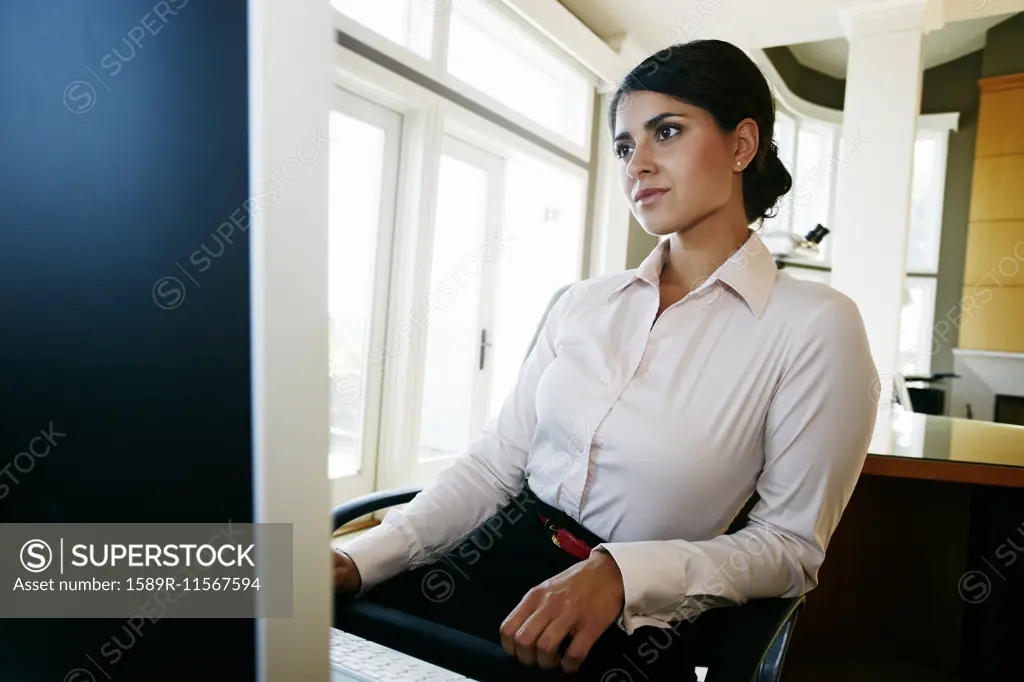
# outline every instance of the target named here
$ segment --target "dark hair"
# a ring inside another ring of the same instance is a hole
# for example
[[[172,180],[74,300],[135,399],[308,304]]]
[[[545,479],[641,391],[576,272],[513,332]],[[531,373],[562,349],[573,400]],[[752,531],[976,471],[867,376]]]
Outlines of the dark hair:
[[[608,110],[608,126],[614,132],[617,113],[625,110],[634,91],[649,91],[664,94],[709,111],[723,131],[732,132],[741,121],[749,117],[757,124],[760,143],[755,157],[743,172],[743,200],[748,223],[777,215],[774,209],[779,199],[792,188],[792,177],[781,161],[773,137],[775,118],[774,100],[766,78],[754,62],[738,47],[723,41],[701,39],[671,46],[648,57],[631,71],[617,87]]]

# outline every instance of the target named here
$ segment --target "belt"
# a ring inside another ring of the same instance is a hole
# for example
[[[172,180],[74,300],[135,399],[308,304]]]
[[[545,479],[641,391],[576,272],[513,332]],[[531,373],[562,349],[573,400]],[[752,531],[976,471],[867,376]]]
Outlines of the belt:
[[[538,512],[537,514],[544,526],[546,532],[550,533],[550,538],[553,543],[564,551],[578,559],[586,559],[590,556],[592,549],[586,542],[580,539],[569,531],[557,525]]]

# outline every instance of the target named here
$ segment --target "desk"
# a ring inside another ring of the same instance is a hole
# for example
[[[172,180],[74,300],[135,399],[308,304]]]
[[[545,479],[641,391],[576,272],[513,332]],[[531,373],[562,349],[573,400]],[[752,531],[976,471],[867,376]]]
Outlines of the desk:
[[[1006,424],[902,412],[880,411],[863,473],[869,475],[1024,488],[1024,427]]]
[[[785,680],[790,681],[948,681],[1020,679],[1024,586],[1024,427],[895,411],[881,411],[861,479],[827,551],[827,558],[795,631],[785,668]]]

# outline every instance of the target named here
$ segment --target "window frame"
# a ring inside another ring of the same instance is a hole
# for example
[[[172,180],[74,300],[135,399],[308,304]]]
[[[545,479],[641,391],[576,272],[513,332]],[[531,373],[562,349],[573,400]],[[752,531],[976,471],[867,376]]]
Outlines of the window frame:
[[[331,112],[337,110],[346,115],[353,109],[377,117],[380,113],[374,110],[384,109],[398,119],[396,126],[393,121],[384,121],[382,126],[387,134],[397,137],[394,149],[389,141],[385,153],[378,219],[378,233],[374,238],[371,305],[366,336],[367,351],[371,352],[386,343],[387,305],[391,284],[388,266],[394,246],[399,206],[404,119],[400,112],[346,89],[332,88],[330,104]],[[374,490],[379,447],[382,389],[385,366],[371,361],[367,367],[361,367],[360,384],[362,388],[363,412],[359,416],[359,470],[354,474],[330,479],[332,506]],[[365,120],[371,116],[357,116],[357,120]],[[332,400],[336,394],[332,385]],[[328,186],[328,198],[332,189]]]
[[[831,132],[831,141],[823,158],[837,158],[842,132],[841,124],[834,121],[816,118],[794,110],[786,106],[781,102],[777,102],[776,111],[782,113],[794,122],[792,147],[789,151],[792,162],[787,169],[792,175],[794,184],[791,190],[780,200],[778,218],[783,218],[782,224],[765,233],[769,239],[776,239],[782,235],[802,238],[811,230],[796,232],[793,228],[793,220],[795,209],[795,199],[800,190],[797,178],[797,161],[799,157],[799,142],[801,130],[805,128]],[[821,247],[819,257],[808,257],[790,252],[781,254],[778,258],[788,265],[797,267],[804,266],[814,269],[831,269],[832,240],[826,238]],[[824,189],[827,193],[828,209],[824,224],[827,229],[834,221],[836,184],[835,180],[837,173],[833,173]]]
[[[942,213],[944,204],[948,154],[949,133],[958,129],[959,112],[948,113],[919,115],[915,141],[921,137],[927,137],[936,141],[936,152],[934,162],[936,177],[942,178],[941,189],[932,196],[935,213],[940,218],[935,228],[937,237],[936,264],[934,271],[906,270],[910,276],[938,276],[938,256],[941,252]],[[793,150],[794,168],[789,168],[791,173],[795,173],[795,160],[798,154],[800,129],[803,124],[829,128],[833,131],[831,157],[837,158],[841,142],[842,126],[841,120],[824,120],[797,112],[778,101],[776,109],[796,121]],[[831,240],[826,238],[823,244],[820,260],[786,254],[779,255],[779,259],[789,265],[831,269]],[[829,178],[829,207],[827,229],[834,221],[838,171]],[[765,232],[771,237],[784,232],[801,238],[805,234],[792,231],[792,207],[788,211],[784,230],[777,229]],[[783,199],[791,206],[798,188],[796,184]]]
[[[917,330],[917,343],[909,350],[909,355],[923,360],[923,369],[916,370],[914,374],[927,375],[931,373],[932,350],[935,321],[935,310],[937,302],[937,276],[933,274],[927,274],[917,275],[908,273],[904,279],[904,295],[908,289],[907,284],[913,280],[924,282],[931,282],[928,294],[929,301],[925,306],[925,319],[929,322]],[[898,367],[902,375],[902,365],[904,361],[902,349],[897,348],[899,362]],[[901,303],[901,312],[903,307]]]
[[[942,218],[945,199],[945,188],[948,159],[949,133],[958,129],[959,112],[919,115],[915,140],[926,138],[934,140],[937,145],[933,162],[935,177],[942,179],[930,199],[933,203],[933,215],[938,217],[937,223],[930,228],[934,230],[936,247],[935,267],[924,270],[911,270],[905,267],[902,297],[906,295],[906,281],[910,279],[930,279],[934,282],[931,297],[930,323],[926,332],[924,328],[918,330],[918,347],[931,349],[933,343],[932,334],[934,327],[937,281],[941,251]],[[777,110],[796,121],[792,154],[794,168],[788,170],[795,174],[795,162],[798,157],[800,128],[806,122],[819,126],[827,126],[833,129],[832,155],[836,159],[841,142],[842,120],[824,120],[795,111],[781,102],[777,102]],[[826,238],[823,245],[820,260],[784,253],[775,257],[784,265],[783,269],[814,270],[826,272],[825,279],[831,280],[831,239]],[[764,234],[770,242],[783,234],[804,236],[792,230],[792,208],[783,227]],[[829,222],[833,222],[838,171],[829,178]],[[925,353],[923,375],[931,372],[931,353]],[[791,206],[798,187],[794,187],[785,199]],[[910,209],[908,205],[908,240],[910,233]]]
[[[598,84],[593,75],[577,63],[566,58],[559,49],[543,36],[538,34],[529,23],[503,3],[490,0],[465,0],[479,3],[488,7],[501,18],[516,28],[522,34],[515,39],[534,40],[539,49],[550,58],[558,62],[564,71],[581,77],[583,81],[583,90],[575,104],[564,112],[566,119],[561,123],[570,128],[574,123],[573,119],[588,121],[579,140],[564,138],[576,144],[586,145],[590,139],[593,114],[593,94]],[[522,45],[505,42],[523,61],[542,71],[548,71],[548,64],[537,56],[536,50],[523,50]],[[450,16],[460,0],[450,0],[452,4],[452,12],[448,12],[449,18],[447,25],[450,32]],[[446,59],[444,64],[445,72],[450,74]],[[494,35],[495,40],[502,40],[501,36]],[[446,56],[450,50],[445,49]]]
[[[938,218],[937,225],[932,226],[935,231],[935,259],[934,268],[922,270],[907,268],[908,274],[915,276],[938,276],[939,260],[941,255],[942,235],[942,219],[945,202],[945,194],[948,166],[949,133],[957,128],[958,114],[951,115],[928,115],[920,117],[915,142],[923,137],[935,140],[936,150],[933,162],[933,170],[936,177],[941,179],[937,191],[933,192],[930,199],[934,213]]]
[[[426,374],[427,330],[429,326],[411,334],[420,336],[419,342],[422,352],[414,374],[405,377],[408,382],[402,394],[395,397],[406,417],[402,422],[408,428],[412,446],[404,451],[408,458],[404,464],[410,475],[409,484],[424,484],[452,463],[452,457],[444,457],[425,460],[420,459],[419,440],[422,434],[423,397]],[[445,131],[442,137],[439,156],[446,156],[468,164],[485,172],[488,177],[487,223],[484,233],[484,239],[495,240],[497,236],[491,230],[502,221],[504,195],[502,191],[505,169],[505,162],[500,156]],[[470,417],[470,432],[476,436],[486,424],[488,401],[493,372],[493,363],[474,375],[472,391],[472,413]],[[496,286],[495,263],[483,262],[479,276],[480,298],[477,308],[477,325],[484,329],[494,329],[494,301]],[[431,219],[428,230],[429,238],[421,230],[425,247],[416,254],[418,272],[423,274],[421,291],[430,291],[433,271],[432,260],[436,220]]]
[[[566,67],[584,77],[588,83],[587,96],[583,98],[582,124],[585,129],[580,143],[536,122],[514,109],[449,73],[446,62],[451,12],[439,12],[434,16],[432,51],[431,58],[426,58],[410,48],[393,41],[329,5],[333,29],[362,43],[385,57],[434,81],[445,88],[486,108],[570,154],[585,164],[590,163],[594,99],[589,93],[597,91],[598,79],[592,72],[576,61],[549,38],[498,0],[473,0],[486,3],[540,44],[544,50],[563,62]]]
[[[434,47],[439,28],[445,24],[440,12],[421,11],[416,11],[416,0],[400,0],[405,5],[406,15],[406,38],[410,44],[394,41],[382,34],[378,33],[371,28],[335,6],[335,0],[326,0],[331,12],[339,13],[343,16],[369,29],[384,39],[405,49],[420,58],[431,60],[436,59],[438,55]],[[411,44],[417,44],[422,45],[426,41],[430,41],[430,49],[421,51]]]
[[[817,128],[819,132],[827,131],[830,135],[830,143],[824,147],[822,156],[818,161],[816,170],[820,169],[823,159],[836,159],[838,168],[838,154],[841,136],[841,127],[829,122],[815,120],[808,117],[799,117],[797,126],[794,158],[798,158],[799,150],[799,138],[801,130],[805,127],[812,130]],[[835,210],[836,172],[826,176],[828,183],[824,190],[827,194],[828,207],[825,218],[825,228],[834,223]],[[803,262],[831,267],[832,240],[826,238],[821,249],[819,258],[802,258]],[[811,230],[796,232],[790,223],[790,233],[798,237],[804,237]],[[831,171],[825,170],[826,174]]]
[[[385,67],[379,63],[335,42],[332,51],[332,88],[341,88],[402,114],[402,124],[397,199],[391,258],[391,280],[388,289],[386,339],[402,338],[402,351],[390,357],[384,366],[379,407],[375,489],[386,489],[416,484],[418,477],[419,402],[422,390],[422,368],[426,353],[426,335],[413,324],[409,330],[398,326],[407,319],[430,286],[429,257],[433,238],[440,162],[444,137],[449,136],[503,158],[520,158],[543,161],[579,177],[587,187],[591,170],[584,158],[573,162]],[[579,235],[578,270],[585,277],[586,244],[590,236],[585,224]]]
[[[941,257],[943,217],[948,166],[949,133],[958,129],[959,112],[924,115],[919,117],[916,140],[923,135],[936,140],[936,153],[933,161],[936,177],[941,179],[938,191],[933,194],[932,198],[934,213],[938,218],[933,228],[935,232],[935,267],[926,271],[911,270],[907,267],[905,279],[932,280],[931,295],[931,307],[927,334],[923,329],[919,329],[917,351],[926,350],[917,354],[924,357],[924,370],[919,373],[925,375],[932,373],[932,365],[936,308],[938,301],[938,283],[939,265]]]

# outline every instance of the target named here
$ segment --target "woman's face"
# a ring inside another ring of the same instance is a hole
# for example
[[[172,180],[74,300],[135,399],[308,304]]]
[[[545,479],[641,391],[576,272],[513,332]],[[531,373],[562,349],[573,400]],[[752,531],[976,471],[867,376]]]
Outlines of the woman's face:
[[[742,186],[737,180],[741,166],[736,165],[737,160],[746,166],[746,161],[739,156],[733,134],[722,132],[709,112],[666,95],[648,91],[637,91],[623,95],[616,118],[612,152],[619,158],[621,184],[633,214],[646,232],[659,236],[683,230],[722,208],[738,190],[742,203]]]

